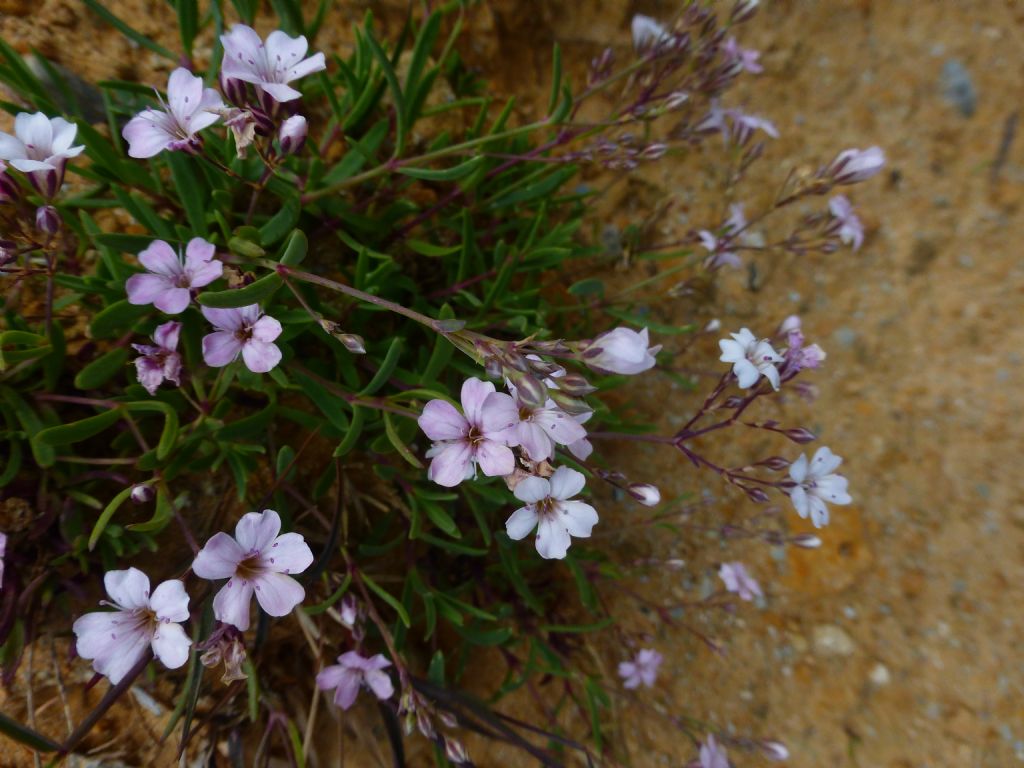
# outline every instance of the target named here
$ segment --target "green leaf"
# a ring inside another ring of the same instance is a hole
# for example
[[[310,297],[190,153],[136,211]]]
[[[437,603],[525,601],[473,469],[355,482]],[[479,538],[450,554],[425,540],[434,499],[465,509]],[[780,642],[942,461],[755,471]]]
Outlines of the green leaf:
[[[364,396],[373,394],[377,391],[388,381],[397,365],[400,356],[404,347],[403,338],[395,336],[381,364],[376,373],[369,383],[359,394]]]
[[[98,0],[83,0],[87,7],[134,42],[173,62],[177,62],[178,58],[175,54],[134,29],[105,8]]]
[[[197,236],[205,236],[207,232],[206,213],[208,206],[208,189],[200,180],[193,163],[193,159],[184,153],[176,152],[166,152],[165,156],[170,169],[179,198],[186,215],[191,232]]]
[[[301,211],[301,204],[298,196],[287,199],[277,212],[259,229],[260,237],[260,243],[265,247],[271,246],[286,236],[295,226],[298,222]]]
[[[75,376],[74,383],[75,387],[80,390],[87,390],[97,388],[104,384],[121,370],[122,370],[128,361],[129,353],[125,347],[117,347],[105,353],[88,364]]]
[[[114,514],[119,508],[130,496],[133,486],[128,485],[112,499],[104,509],[93,528],[88,540],[88,550],[92,551]]]
[[[34,460],[40,467],[45,468],[52,467],[56,460],[56,455],[53,447],[40,442],[35,438],[42,429],[42,422],[37,414],[21,397],[14,389],[6,386],[0,386],[0,395],[13,413],[30,439],[30,444]]]
[[[52,351],[52,346],[46,336],[19,330],[9,330],[0,333],[0,371],[4,371],[10,364],[43,356]],[[12,345],[30,345],[30,348],[12,350],[4,348]]]
[[[421,180],[436,181],[454,181],[470,175],[488,159],[483,156],[476,156],[456,166],[445,169],[430,169],[411,167],[399,167],[397,170],[400,174]]]
[[[113,408],[90,417],[77,421],[48,428],[39,432],[36,438],[41,444],[55,446],[73,444],[92,437],[108,428],[122,417],[122,411],[118,408]]]
[[[137,401],[125,403],[124,407],[129,411],[156,412],[163,414],[165,422],[156,450],[157,459],[161,461],[167,457],[173,448],[178,436],[179,420],[176,411],[167,403],[156,400],[150,401]]]
[[[442,246],[419,240],[413,239],[407,239],[406,244],[413,252],[429,257],[441,257],[450,255],[459,252],[461,245],[446,246]]]
[[[95,243],[121,252],[135,254],[149,247],[154,241],[154,237],[150,235],[139,235],[116,233],[102,233],[93,235],[92,239]]]
[[[329,186],[342,182],[359,172],[367,162],[373,160],[388,132],[389,122],[386,118],[374,124],[359,140],[350,140],[349,150],[334,168],[323,177],[322,181],[324,185]]]
[[[146,522],[126,525],[127,529],[138,532],[158,532],[164,529],[173,517],[174,511],[173,502],[169,499],[165,490],[161,487],[157,489],[155,510],[153,516]]]
[[[283,284],[283,280],[276,272],[272,272],[242,288],[217,291],[207,291],[198,296],[198,302],[204,306],[216,308],[235,308],[262,303],[270,298]]]
[[[197,0],[175,0],[177,11],[180,37],[182,42],[182,46],[187,56],[191,58],[193,43],[198,30],[199,12]]]
[[[419,504],[424,510],[432,523],[453,538],[461,538],[461,534],[452,516],[438,503],[426,500],[420,500]]]
[[[423,469],[423,465],[402,440],[396,431],[392,419],[392,414],[384,410],[383,417],[386,435],[388,439],[402,457],[413,467],[419,469]],[[454,521],[452,525],[454,528]]]
[[[605,286],[603,281],[598,278],[586,278],[573,283],[568,289],[568,293],[578,296],[603,296],[605,292]]]
[[[344,437],[335,450],[332,455],[337,458],[345,455],[353,449],[362,435],[362,430],[365,419],[366,408],[357,406],[353,406],[351,420]]]
[[[280,264],[288,266],[297,266],[305,259],[308,249],[308,240],[305,234],[300,230],[295,229],[291,234],[279,262]]]
[[[150,312],[151,308],[147,305],[132,305],[125,299],[111,304],[94,316],[90,328],[91,337],[99,339],[109,338],[123,333],[134,328],[138,320]]]
[[[552,86],[547,110],[550,115],[555,109],[559,98],[563,74],[562,55],[560,45],[556,42],[554,46],[552,67],[553,71],[552,78]]]
[[[18,743],[22,744],[31,749],[42,752],[53,752],[60,749],[60,745],[34,730],[17,722],[0,711],[0,732]]]
[[[372,54],[376,58],[387,83],[393,99],[396,113],[396,135],[394,157],[400,157],[404,151],[406,137],[408,133],[408,111],[404,95],[395,70],[387,55],[375,38],[371,29],[367,26],[363,38],[369,47]]]
[[[375,582],[365,573],[361,573],[360,577],[366,585],[368,587],[395,610],[405,627],[408,628],[411,626],[411,620],[407,611],[400,601]]]

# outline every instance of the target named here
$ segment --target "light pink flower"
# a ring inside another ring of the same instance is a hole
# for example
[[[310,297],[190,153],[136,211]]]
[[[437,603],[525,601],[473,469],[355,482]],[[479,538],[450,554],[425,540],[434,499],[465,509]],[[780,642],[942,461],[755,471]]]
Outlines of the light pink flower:
[[[833,227],[837,227],[838,234],[842,242],[851,246],[854,251],[858,250],[863,241],[864,233],[863,226],[852,205],[844,195],[837,195],[829,200],[829,209],[834,219]]]
[[[74,622],[73,631],[77,637],[76,648],[79,657],[93,660],[93,668],[116,684],[137,664],[150,646],[158,659],[168,668],[175,669],[185,665],[191,643],[180,623],[189,619],[188,598],[181,580],[163,581],[150,595],[150,581],[144,573],[135,568],[106,572],[104,585],[115,611],[87,613]]]
[[[235,24],[228,34],[220,36],[225,50],[222,65],[222,76],[250,83],[261,89],[278,102],[285,102],[300,98],[302,93],[286,84],[292,81],[326,68],[324,53],[317,53],[306,59],[308,43],[304,36],[292,38],[280,30],[273,31],[267,38],[265,43],[253,29],[243,24]]]
[[[15,117],[15,136],[0,131],[0,160],[6,160],[16,169],[26,174],[33,186],[47,199],[52,198],[63,183],[66,161],[77,156],[84,150],[84,146],[71,146],[77,132],[77,126],[59,117],[49,118],[41,112],[32,114],[20,113]]]
[[[853,184],[869,179],[878,173],[885,166],[885,153],[879,146],[872,146],[865,150],[855,149],[849,149],[842,152],[835,158],[826,170],[827,174],[832,177],[833,182],[840,185]]]
[[[738,594],[743,601],[750,601],[757,597],[764,596],[758,583],[749,573],[742,562],[738,562],[722,563],[719,570],[719,574],[728,592]]]
[[[137,305],[152,304],[167,314],[177,314],[185,310],[191,301],[191,289],[205,286],[222,276],[223,264],[215,258],[215,246],[201,238],[195,237],[187,244],[184,257],[163,240],[157,240],[138,255],[140,263],[147,269],[147,273],[133,275],[125,282],[129,303]]]
[[[531,407],[522,401],[515,386],[508,383],[509,390],[518,408],[518,422],[508,430],[506,437],[508,446],[520,446],[525,450],[531,461],[537,462],[552,458],[555,452],[555,445],[571,445],[586,438],[586,431],[581,424],[560,408],[549,398],[544,406],[540,408]]]
[[[313,554],[301,535],[293,532],[280,535],[281,521],[277,511],[268,509],[260,513],[246,513],[237,524],[234,537],[222,532],[211,537],[195,558],[192,569],[197,576],[210,580],[229,579],[213,599],[214,614],[217,619],[245,631],[250,625],[250,604],[254,593],[259,604],[268,615],[278,617],[286,615],[305,598],[304,587],[289,574],[302,573],[313,563]]]
[[[653,367],[656,363],[655,355],[661,350],[661,345],[649,346],[648,329],[644,328],[639,332],[623,327],[618,327],[597,337],[584,349],[583,358],[587,365],[599,371],[630,375],[641,373]]]
[[[828,446],[819,447],[810,462],[804,453],[790,466],[790,477],[796,485],[788,491],[795,509],[802,518],[810,516],[816,528],[828,524],[829,514],[826,502],[838,505],[849,505],[853,499],[847,492],[848,480],[844,477],[833,472],[842,464],[842,458],[832,453]]]
[[[652,687],[656,680],[658,670],[663,660],[663,656],[657,651],[652,649],[641,649],[633,661],[625,661],[620,663],[618,667],[618,673],[623,679],[623,686],[628,689],[635,689],[642,685],[646,687]]]
[[[722,352],[720,360],[733,364],[733,372],[740,388],[746,389],[755,385],[762,374],[768,379],[774,389],[778,391],[780,384],[780,374],[774,363],[783,362],[784,358],[775,351],[767,340],[758,340],[746,327],[737,334],[730,334],[732,339],[720,340],[719,344]]]
[[[474,476],[477,464],[486,476],[504,476],[512,473],[515,468],[515,457],[508,445],[507,432],[518,420],[518,414],[514,401],[509,395],[496,392],[493,384],[476,378],[469,378],[462,384],[461,397],[464,415],[448,402],[440,399],[431,400],[425,406],[418,420],[419,427],[434,443],[426,455],[432,459],[427,476],[439,485],[453,487]]]
[[[724,748],[719,746],[714,736],[709,734],[706,741],[700,748],[699,754],[700,762],[700,768],[730,768],[729,762]]]
[[[213,89],[203,87],[203,79],[182,68],[177,68],[170,74],[167,90],[167,102],[161,110],[147,108],[130,120],[122,131],[122,136],[129,143],[128,153],[130,157],[142,159],[152,157],[165,150],[176,151],[195,149],[201,143],[197,133],[215,123],[220,117],[218,110],[224,110],[224,104],[219,94]]]
[[[178,322],[172,321],[156,327],[153,337],[155,346],[136,344],[132,344],[133,348],[142,355],[134,361],[138,379],[150,395],[154,395],[161,383],[166,380],[180,386],[181,357],[177,350],[181,326]]]
[[[558,467],[549,479],[535,476],[526,477],[515,486],[514,496],[527,504],[514,512],[506,522],[506,533],[512,540],[521,540],[536,528],[537,534],[535,543],[538,553],[545,559],[561,559],[565,557],[573,536],[583,538],[589,537],[598,520],[597,511],[588,504],[572,499],[584,489],[585,478],[582,473],[567,467]]]
[[[293,115],[283,122],[279,131],[278,137],[282,153],[286,155],[297,153],[305,143],[308,131],[307,119],[301,115]]]
[[[779,138],[779,132],[771,121],[758,116],[744,113],[737,109],[727,110],[727,114],[732,121],[732,128],[731,135],[738,145],[745,145],[757,130],[761,130],[770,137],[774,139]]]
[[[258,305],[254,304],[239,308],[226,309],[201,307],[202,314],[218,330],[205,336],[202,341],[203,356],[206,363],[212,367],[222,367],[234,361],[240,354],[248,369],[257,373],[266,373],[275,368],[282,358],[281,350],[273,343],[283,330],[280,322],[270,316],[264,315]]]
[[[753,49],[746,49],[739,46],[735,37],[729,37],[723,45],[722,50],[727,62],[736,67],[740,72],[745,71],[755,74],[763,73],[763,68],[759,62],[760,52]]]
[[[638,51],[645,51],[667,42],[671,39],[671,34],[660,22],[646,15],[638,14],[632,18],[631,29],[634,47]]]
[[[338,664],[326,667],[317,675],[316,682],[319,689],[324,690],[335,689],[334,703],[345,710],[349,709],[355,701],[361,686],[365,684],[379,700],[387,700],[393,696],[394,688],[390,676],[383,670],[392,664],[382,653],[366,659],[355,651],[349,651],[337,657]]]

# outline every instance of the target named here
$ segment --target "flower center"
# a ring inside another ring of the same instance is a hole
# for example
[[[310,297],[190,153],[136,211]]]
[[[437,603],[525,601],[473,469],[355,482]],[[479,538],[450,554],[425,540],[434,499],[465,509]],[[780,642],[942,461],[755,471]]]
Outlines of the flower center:
[[[258,552],[251,552],[243,560],[238,563],[236,570],[236,576],[245,581],[250,581],[255,579],[264,573],[266,569],[263,560],[262,555]]]
[[[466,435],[466,439],[471,446],[475,447],[484,440],[484,436],[476,425],[472,425]]]
[[[545,497],[536,503],[536,511],[539,517],[550,517],[555,515],[558,510],[558,505],[556,500],[551,497]]]
[[[246,326],[235,332],[235,338],[240,342],[244,344],[251,340],[253,334],[252,327]]]

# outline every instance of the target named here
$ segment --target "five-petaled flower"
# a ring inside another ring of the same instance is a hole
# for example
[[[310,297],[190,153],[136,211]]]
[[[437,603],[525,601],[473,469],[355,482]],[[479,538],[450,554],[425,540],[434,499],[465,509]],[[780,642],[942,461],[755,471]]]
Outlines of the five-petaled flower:
[[[53,197],[63,182],[65,167],[68,159],[74,158],[84,150],[84,145],[72,146],[78,127],[60,117],[50,118],[40,112],[32,114],[20,113],[15,117],[15,136],[0,131],[0,160],[8,161],[11,166],[24,173],[41,195],[48,199]]]
[[[160,109],[147,108],[130,120],[123,130],[122,135],[129,145],[128,153],[130,157],[141,159],[152,157],[165,150],[176,151],[197,149],[201,139],[195,134],[220,120],[219,110],[225,109],[223,102],[218,92],[210,88],[204,88],[202,78],[193,75],[185,68],[177,68],[170,75],[167,90],[167,103]]]
[[[757,597],[761,597],[763,594],[759,584],[749,573],[742,562],[727,562],[720,565],[719,574],[728,592],[737,594],[743,601],[750,601]]]
[[[324,690],[335,689],[334,703],[343,709],[348,710],[355,701],[361,686],[365,684],[379,700],[387,700],[395,693],[391,677],[383,670],[392,664],[382,653],[366,658],[355,651],[348,651],[337,658],[338,664],[326,667],[317,675],[316,682],[319,689]]]
[[[227,34],[220,36],[224,49],[222,77],[252,83],[279,103],[299,99],[302,93],[286,84],[292,81],[326,68],[325,55],[319,52],[305,59],[309,43],[304,36],[292,38],[282,31],[276,30],[268,36],[265,43],[252,28],[242,24],[235,24]]]
[[[280,535],[281,519],[276,511],[268,509],[260,513],[246,513],[236,525],[234,538],[223,531],[215,534],[197,555],[191,568],[198,577],[212,580],[229,579],[214,598],[213,606],[216,619],[244,631],[249,627],[251,598],[255,595],[259,604],[267,614],[277,617],[285,616],[305,598],[305,589],[290,575],[304,572],[313,563],[313,555],[301,534],[292,532]]]
[[[634,689],[642,685],[646,687],[652,687],[656,680],[658,670],[663,660],[662,656],[658,651],[651,649],[641,649],[633,660],[621,662],[618,666],[618,673],[623,679],[623,686],[628,689]]]
[[[538,553],[545,559],[561,559],[566,556],[572,537],[585,538],[590,536],[594,525],[598,523],[598,514],[591,505],[572,499],[584,489],[585,478],[582,473],[567,467],[558,467],[549,479],[531,475],[523,479],[515,486],[514,496],[526,504],[511,515],[506,522],[506,532],[511,539],[521,540],[536,528],[537,534],[535,543]]]
[[[179,322],[171,321],[157,327],[152,337],[155,345],[132,344],[133,348],[142,355],[134,360],[138,380],[152,396],[164,380],[169,381],[176,385],[180,385],[181,357],[177,350],[181,326]]]
[[[188,598],[181,580],[163,581],[151,594],[149,577],[135,567],[124,570],[106,572],[104,585],[115,611],[87,613],[74,622],[72,629],[77,637],[76,647],[79,657],[93,660],[94,669],[116,684],[139,662],[150,647],[158,659],[168,668],[175,669],[185,664],[191,643],[180,623],[189,619]]]
[[[733,372],[737,379],[739,387],[745,389],[752,387],[762,374],[768,379],[774,389],[778,391],[780,384],[780,374],[775,364],[783,362],[784,358],[775,351],[767,340],[758,340],[746,327],[737,334],[731,334],[732,338],[720,340],[719,344],[722,354],[719,361],[733,363]]]
[[[822,527],[829,522],[829,514],[826,502],[837,505],[849,505],[853,499],[847,491],[848,482],[846,477],[833,473],[842,464],[842,458],[832,453],[828,447],[821,446],[809,462],[805,453],[790,466],[790,476],[795,485],[787,491],[795,508],[802,518],[810,517],[816,527]]]
[[[138,255],[139,261],[148,273],[132,275],[125,284],[129,303],[137,305],[151,304],[167,314],[178,314],[185,310],[191,301],[191,290],[207,285],[222,276],[223,264],[215,258],[215,246],[201,238],[197,237],[190,240],[186,247],[184,257],[163,240],[156,240]]]
[[[631,375],[643,372],[653,367],[656,363],[655,355],[661,350],[661,345],[649,346],[648,329],[644,328],[639,332],[623,327],[618,327],[597,337],[584,349],[583,358],[587,365],[600,371]]]
[[[518,422],[518,412],[512,398],[506,394],[496,392],[494,384],[470,377],[462,384],[461,397],[464,415],[446,401],[437,399],[427,402],[418,420],[419,427],[434,443],[426,455],[432,459],[427,476],[441,486],[454,487],[464,480],[473,477],[477,464],[486,476],[504,476],[512,473],[515,468],[515,457],[508,445],[507,431]]]
[[[532,407],[521,400],[514,385],[509,384],[509,389],[518,409],[518,422],[510,428],[507,435],[509,446],[522,446],[531,461],[537,462],[553,458],[556,444],[570,446],[584,440],[587,434],[581,423],[557,406],[553,400],[548,399],[543,407]]]
[[[730,768],[725,749],[718,744],[714,736],[709,734],[705,743],[701,745],[699,752],[700,768]]]
[[[215,332],[205,335],[202,341],[202,349],[205,362],[212,367],[222,367],[236,360],[240,353],[246,366],[253,372],[266,373],[275,368],[282,358],[281,350],[272,342],[283,332],[279,321],[263,313],[257,304],[228,309],[201,307],[202,314],[216,328]]]
[[[858,250],[862,244],[864,235],[863,226],[852,205],[844,195],[837,195],[829,200],[829,210],[834,220],[832,226],[839,236],[842,242],[851,246],[854,251]]]

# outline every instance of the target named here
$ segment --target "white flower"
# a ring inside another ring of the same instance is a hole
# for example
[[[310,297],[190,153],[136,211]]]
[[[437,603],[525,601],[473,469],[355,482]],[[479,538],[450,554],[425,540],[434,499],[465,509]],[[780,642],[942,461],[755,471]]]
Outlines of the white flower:
[[[656,363],[655,356],[661,349],[661,345],[649,347],[648,331],[645,327],[639,332],[623,327],[618,327],[599,336],[591,342],[584,353],[584,360],[591,367],[599,370],[628,375],[638,374],[652,368]]]
[[[631,28],[634,46],[638,51],[642,51],[665,42],[670,39],[671,35],[665,27],[655,19],[638,13],[632,18]]]
[[[32,114],[20,113],[15,117],[15,136],[0,131],[0,160],[8,161],[10,165],[26,174],[38,191],[47,198],[52,198],[63,181],[64,171],[67,160],[76,157],[86,148],[82,145],[71,146],[76,136],[77,126],[59,117],[49,118],[41,112]]]
[[[584,538],[590,536],[593,527],[598,521],[597,512],[591,505],[571,499],[584,488],[585,478],[582,473],[567,467],[559,467],[549,479],[533,476],[526,477],[517,484],[514,491],[515,496],[527,504],[511,515],[506,522],[506,532],[511,539],[521,540],[537,527],[536,547],[539,554],[546,559],[564,559],[571,542],[571,536]]]
[[[810,516],[815,526],[821,527],[829,522],[829,514],[826,502],[838,505],[851,504],[852,498],[847,491],[848,479],[833,472],[843,463],[841,457],[835,456],[827,446],[822,446],[816,451],[809,463],[804,453],[790,466],[790,476],[796,485],[789,492],[793,504],[799,515],[803,518]]]
[[[733,370],[740,388],[746,389],[755,385],[760,375],[764,375],[776,391],[780,387],[780,374],[774,363],[783,362],[783,357],[776,352],[767,340],[759,340],[745,327],[737,334],[731,334],[733,340],[725,339],[719,341],[722,354],[719,360],[733,364]]]

